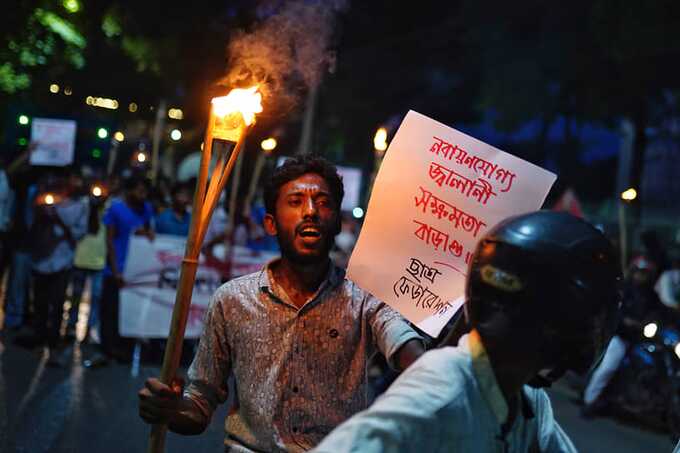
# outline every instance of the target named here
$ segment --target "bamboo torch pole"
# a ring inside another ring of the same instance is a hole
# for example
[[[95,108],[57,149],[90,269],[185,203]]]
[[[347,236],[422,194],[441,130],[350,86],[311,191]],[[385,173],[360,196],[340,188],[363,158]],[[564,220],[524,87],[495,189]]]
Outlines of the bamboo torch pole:
[[[191,222],[181,269],[171,323],[160,376],[161,382],[171,385],[179,364],[186,325],[201,247],[211,216],[236,160],[243,147],[248,130],[248,126],[254,119],[254,114],[262,110],[252,110],[252,118],[248,121],[238,110],[228,113],[230,120],[226,122],[216,107],[216,100],[225,98],[213,99],[205,136],[204,145],[193,202]],[[153,425],[147,451],[151,453],[164,453],[166,425]],[[228,148],[218,150],[219,157],[208,186],[207,175],[213,149],[213,139],[222,139],[233,146],[227,159]],[[237,91],[249,91],[252,96],[256,95],[258,107],[261,99],[256,86],[248,90],[233,90]]]

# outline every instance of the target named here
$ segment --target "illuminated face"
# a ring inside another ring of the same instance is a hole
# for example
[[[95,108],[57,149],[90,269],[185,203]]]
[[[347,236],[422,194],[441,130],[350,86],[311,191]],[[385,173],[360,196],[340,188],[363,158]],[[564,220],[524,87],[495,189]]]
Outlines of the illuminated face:
[[[266,214],[264,221],[264,226],[268,234],[277,236],[282,256],[294,262],[308,264],[325,261],[334,242],[335,237],[339,230],[339,219],[336,207],[338,203],[333,197],[325,180],[319,175],[310,173],[288,182],[280,187],[276,203],[275,214]]]

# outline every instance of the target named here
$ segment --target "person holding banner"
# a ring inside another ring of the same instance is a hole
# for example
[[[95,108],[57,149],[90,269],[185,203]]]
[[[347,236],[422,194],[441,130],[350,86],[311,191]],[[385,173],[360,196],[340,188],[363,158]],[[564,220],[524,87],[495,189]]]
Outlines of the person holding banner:
[[[48,366],[61,367],[65,365],[66,358],[61,344],[60,329],[62,322],[63,308],[69,276],[73,265],[77,242],[86,234],[90,207],[77,195],[77,187],[73,184],[77,178],[69,178],[59,175],[53,179],[49,178],[41,188],[45,189],[35,198],[34,216],[30,225],[29,233],[31,238],[31,255],[33,270],[33,292],[35,300],[36,316],[35,330],[38,344],[46,343],[49,349]]]
[[[125,183],[125,194],[123,199],[113,201],[105,213],[102,222],[106,227],[107,255],[107,265],[104,271],[104,278],[100,311],[101,341],[102,351],[107,357],[112,358],[125,362],[130,362],[132,353],[132,344],[130,340],[123,340],[119,334],[119,299],[120,289],[126,284],[122,276],[125,266],[130,238],[133,234],[143,236],[153,240],[155,235],[152,225],[153,211],[151,204],[147,201],[148,197],[148,187],[147,180],[141,176],[131,176]],[[93,360],[96,365],[105,364],[106,360],[98,355]]]
[[[367,375],[367,361],[377,348],[394,368],[404,369],[424,352],[423,340],[398,313],[357,286],[329,258],[329,252],[340,229],[340,207],[344,192],[342,181],[333,165],[318,157],[301,156],[290,159],[275,171],[265,188],[265,231],[278,239],[282,257],[271,261],[261,271],[229,281],[216,291],[207,313],[204,329],[195,358],[188,372],[189,384],[181,395],[178,386],[167,386],[152,377],[140,392],[140,415],[147,423],[167,423],[171,430],[184,434],[198,434],[206,428],[217,405],[228,400],[228,378],[233,372],[238,409],[226,419],[225,451],[307,451],[315,445],[338,424],[368,406],[370,397]]]
[[[172,187],[172,203],[170,207],[165,209],[155,217],[155,232],[158,234],[166,234],[178,236],[187,237],[189,230],[191,218],[191,214],[189,207],[191,200],[191,194],[190,187],[185,184],[178,183]]]
[[[618,261],[608,240],[596,229],[584,221],[565,213],[540,211],[506,219],[488,232],[478,244],[469,268],[464,314],[471,331],[460,339],[457,346],[448,345],[428,352],[404,372],[370,408],[342,424],[313,451],[338,453],[355,452],[575,452],[575,447],[555,420],[548,396],[540,387],[547,386],[569,369],[583,374],[601,356],[614,331],[620,302]]]

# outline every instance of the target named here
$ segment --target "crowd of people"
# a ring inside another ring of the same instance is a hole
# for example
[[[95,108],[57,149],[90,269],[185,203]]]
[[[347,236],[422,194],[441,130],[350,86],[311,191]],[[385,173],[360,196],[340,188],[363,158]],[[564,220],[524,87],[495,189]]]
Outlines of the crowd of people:
[[[575,451],[573,444],[554,419],[548,396],[541,390],[570,370],[583,375],[597,362],[584,393],[584,416],[599,412],[602,393],[622,359],[630,329],[639,331],[647,316],[675,316],[680,306],[680,257],[662,247],[653,232],[642,235],[643,248],[621,278],[620,263],[610,241],[589,223],[565,213],[540,211],[505,220],[480,239],[469,267],[464,314],[455,320],[463,328],[433,342],[389,306],[365,292],[343,274],[357,236],[357,224],[339,209],[345,190],[334,166],[319,157],[304,156],[289,159],[267,179],[259,204],[238,203],[231,217],[226,199],[215,214],[205,242],[206,256],[219,244],[239,245],[256,250],[277,250],[281,255],[257,272],[229,280],[216,291],[206,315],[204,331],[196,348],[185,388],[150,377],[139,394],[139,415],[150,424],[164,423],[180,434],[194,434],[205,430],[215,409],[233,393],[235,404],[226,421],[226,451],[416,451],[448,451],[451,445],[460,445],[464,451]],[[89,279],[89,310],[82,345],[91,346],[85,367],[132,360],[133,339],[120,337],[118,312],[130,239],[137,234],[153,241],[157,234],[186,236],[190,228],[192,181],[175,184],[165,193],[152,187],[144,176],[135,174],[99,182],[70,168],[44,171],[36,177],[0,171],[0,264],[7,273],[2,334],[12,331],[14,343],[49,353],[48,366],[65,367],[64,346],[75,339],[85,286]],[[380,352],[397,377],[374,404],[367,375],[374,352]]]
[[[67,361],[68,345],[77,339],[86,350],[85,361],[86,366],[104,365],[112,360],[130,362],[134,340],[119,337],[118,314],[120,288],[126,285],[123,275],[131,236],[142,235],[153,241],[156,234],[187,237],[191,219],[191,203],[196,180],[152,185],[143,173],[129,171],[122,177],[98,178],[90,172],[71,167],[59,168],[32,167],[24,163],[18,166],[4,165],[0,171],[0,273],[5,279],[2,304],[3,320],[1,334],[19,345],[37,351],[47,348],[49,353],[48,365],[60,367]],[[215,248],[239,245],[255,250],[279,251],[276,239],[265,234],[262,225],[264,208],[256,202],[246,208],[242,199],[237,202],[237,214],[230,223],[229,198],[225,197],[216,210],[205,240],[205,253],[211,257]],[[159,350],[152,348],[156,358],[160,359]],[[84,294],[89,304],[82,304]],[[85,330],[76,328],[85,324]]]

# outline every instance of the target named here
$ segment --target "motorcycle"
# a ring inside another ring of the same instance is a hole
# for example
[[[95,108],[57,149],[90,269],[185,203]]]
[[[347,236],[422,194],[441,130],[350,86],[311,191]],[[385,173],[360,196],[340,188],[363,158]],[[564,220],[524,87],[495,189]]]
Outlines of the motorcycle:
[[[639,339],[631,344],[616,375],[606,391],[606,399],[615,413],[633,418],[651,426],[668,431],[676,438],[680,435],[680,329],[672,323],[655,320],[644,325]]]

